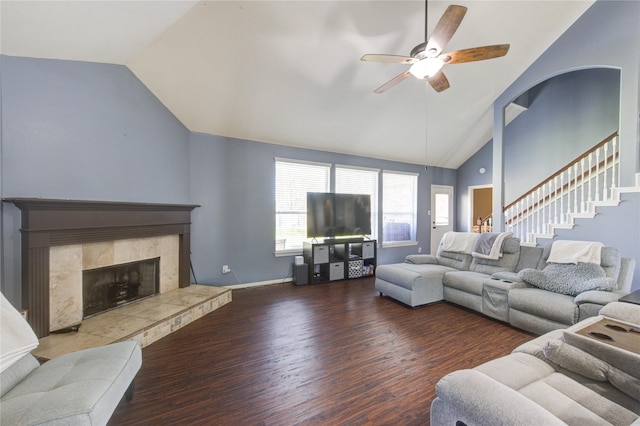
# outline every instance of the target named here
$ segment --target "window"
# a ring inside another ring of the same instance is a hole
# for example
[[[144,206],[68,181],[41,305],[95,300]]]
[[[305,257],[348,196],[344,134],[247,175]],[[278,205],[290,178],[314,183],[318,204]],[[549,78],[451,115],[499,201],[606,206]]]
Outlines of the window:
[[[276,197],[275,204],[276,208],[275,217],[276,222],[275,249],[276,253],[294,250],[301,250],[303,242],[306,238],[306,192],[329,192],[330,186],[330,164],[305,162],[290,160],[276,159],[275,164],[276,173],[275,186]]]
[[[378,181],[379,169],[373,169],[359,168],[336,165],[335,174],[335,192],[346,194],[367,194],[371,196],[371,235],[372,239],[377,239],[378,229]]]
[[[383,227],[383,244],[387,245],[396,243],[411,242],[416,240],[417,198],[417,174],[383,171],[383,199],[382,203]]]
[[[446,226],[450,224],[449,211],[450,211],[449,202],[449,194],[441,193],[435,193],[435,213],[434,224],[437,226]]]

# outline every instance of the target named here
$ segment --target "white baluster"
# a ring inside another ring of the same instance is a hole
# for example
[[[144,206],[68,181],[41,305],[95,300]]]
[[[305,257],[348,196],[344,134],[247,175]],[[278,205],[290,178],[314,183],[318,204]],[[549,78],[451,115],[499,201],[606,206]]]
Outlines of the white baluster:
[[[588,167],[589,165],[588,174],[588,197],[587,201],[592,203],[593,199],[592,181],[593,161],[593,153],[589,153],[588,158]]]
[[[616,136],[611,140],[612,146],[612,154],[613,158],[612,165],[612,182],[611,187],[613,191],[617,186],[618,180],[618,176],[616,170],[617,158],[619,158],[618,154],[618,145],[617,147],[618,137]]]
[[[595,182],[595,201],[599,201],[600,199],[599,175],[600,173],[600,151],[598,148],[595,152],[596,161]]]
[[[569,214],[571,213],[571,168],[569,167],[566,172],[567,174],[567,188],[566,192],[567,204],[566,213]]]
[[[564,216],[564,173],[560,173],[560,192],[559,194],[560,198],[560,223],[565,223]]]
[[[547,221],[549,224],[553,223],[552,216],[552,205],[551,205],[553,201],[552,196],[553,195],[552,188],[553,179],[552,179],[547,182],[548,188],[548,204],[547,209],[548,217]]]
[[[529,194],[527,204],[527,224],[528,230],[527,235],[529,236],[534,232],[533,227],[533,221],[531,217],[531,204],[532,194]]]
[[[521,239],[521,241],[524,241],[521,234],[521,229],[518,214],[518,208],[520,204],[520,202],[519,202],[514,205],[515,214],[514,212],[515,223],[514,230],[514,235],[515,235]]]
[[[557,224],[559,223],[558,218],[558,181],[559,177],[557,175],[554,179],[554,184],[555,188],[554,193],[554,223]]]
[[[609,158],[608,154],[609,142],[608,142],[603,145],[604,164],[603,181],[603,200],[607,201],[611,199],[609,191],[610,186],[608,183],[608,174],[607,169],[608,171]]]
[[[544,216],[543,212],[544,208],[544,193],[543,188],[545,187],[541,186],[538,191],[539,193],[538,210],[538,214],[539,232],[544,233],[545,231]]]
[[[586,208],[585,197],[585,183],[586,175],[584,167],[585,167],[585,160],[583,157],[580,161],[581,165],[581,207],[580,212],[585,212]]]
[[[579,162],[576,162],[573,167],[574,171],[573,198],[573,212],[576,213],[578,212],[578,168]]]

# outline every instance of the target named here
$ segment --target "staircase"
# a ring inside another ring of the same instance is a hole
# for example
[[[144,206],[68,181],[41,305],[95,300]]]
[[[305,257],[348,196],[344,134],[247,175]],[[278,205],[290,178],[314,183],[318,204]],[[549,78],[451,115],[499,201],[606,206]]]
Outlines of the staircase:
[[[599,143],[562,169],[504,208],[505,230],[511,232],[520,239],[523,245],[536,246],[539,239],[553,239],[556,229],[573,229],[576,218],[595,218],[599,206],[619,206],[622,194],[630,192],[640,192],[640,173],[636,177],[635,187],[619,187],[619,154],[618,133],[616,132]]]

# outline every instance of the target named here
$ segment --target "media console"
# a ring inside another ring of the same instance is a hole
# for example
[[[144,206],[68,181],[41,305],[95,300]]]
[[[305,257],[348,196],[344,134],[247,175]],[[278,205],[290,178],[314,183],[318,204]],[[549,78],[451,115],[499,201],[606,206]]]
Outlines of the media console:
[[[322,242],[303,242],[303,258],[308,267],[309,278],[308,283],[313,284],[338,280],[351,279],[374,275],[377,256],[377,247],[376,240],[365,240],[361,238],[355,239],[327,239]]]

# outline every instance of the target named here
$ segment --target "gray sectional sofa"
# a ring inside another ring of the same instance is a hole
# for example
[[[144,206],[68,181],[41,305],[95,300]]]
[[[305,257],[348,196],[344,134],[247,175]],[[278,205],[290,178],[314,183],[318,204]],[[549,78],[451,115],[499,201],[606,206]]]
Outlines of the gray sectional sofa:
[[[38,345],[37,337],[15,308],[0,294],[0,387],[0,425],[106,425],[123,396],[129,401],[133,396],[133,381],[142,364],[141,348],[137,341],[130,340],[64,354],[42,364],[29,352]]]
[[[640,334],[630,331],[633,327],[640,330],[640,306],[629,303],[613,302],[602,309],[599,315],[582,321],[564,330],[555,330],[519,346],[510,355],[490,361],[472,369],[458,370],[443,377],[436,385],[437,396],[431,404],[430,420],[432,426],[464,424],[468,426],[477,425],[640,425]],[[624,346],[610,343],[596,336],[587,327],[628,342]],[[609,328],[604,324],[618,325],[621,329]]]
[[[412,307],[443,301],[452,302],[533,333],[542,334],[555,329],[568,327],[586,318],[597,315],[602,307],[617,300],[630,291],[635,265],[635,259],[622,257],[618,249],[610,247],[602,247],[600,266],[612,284],[612,289],[584,291],[576,295],[564,294],[533,286],[523,280],[522,275],[525,270],[545,271],[551,246],[543,247],[522,246],[518,238],[506,237],[502,246],[502,256],[497,260],[474,257],[469,253],[445,251],[441,242],[436,255],[409,255],[403,263],[377,266],[375,288],[381,295],[388,296]]]

